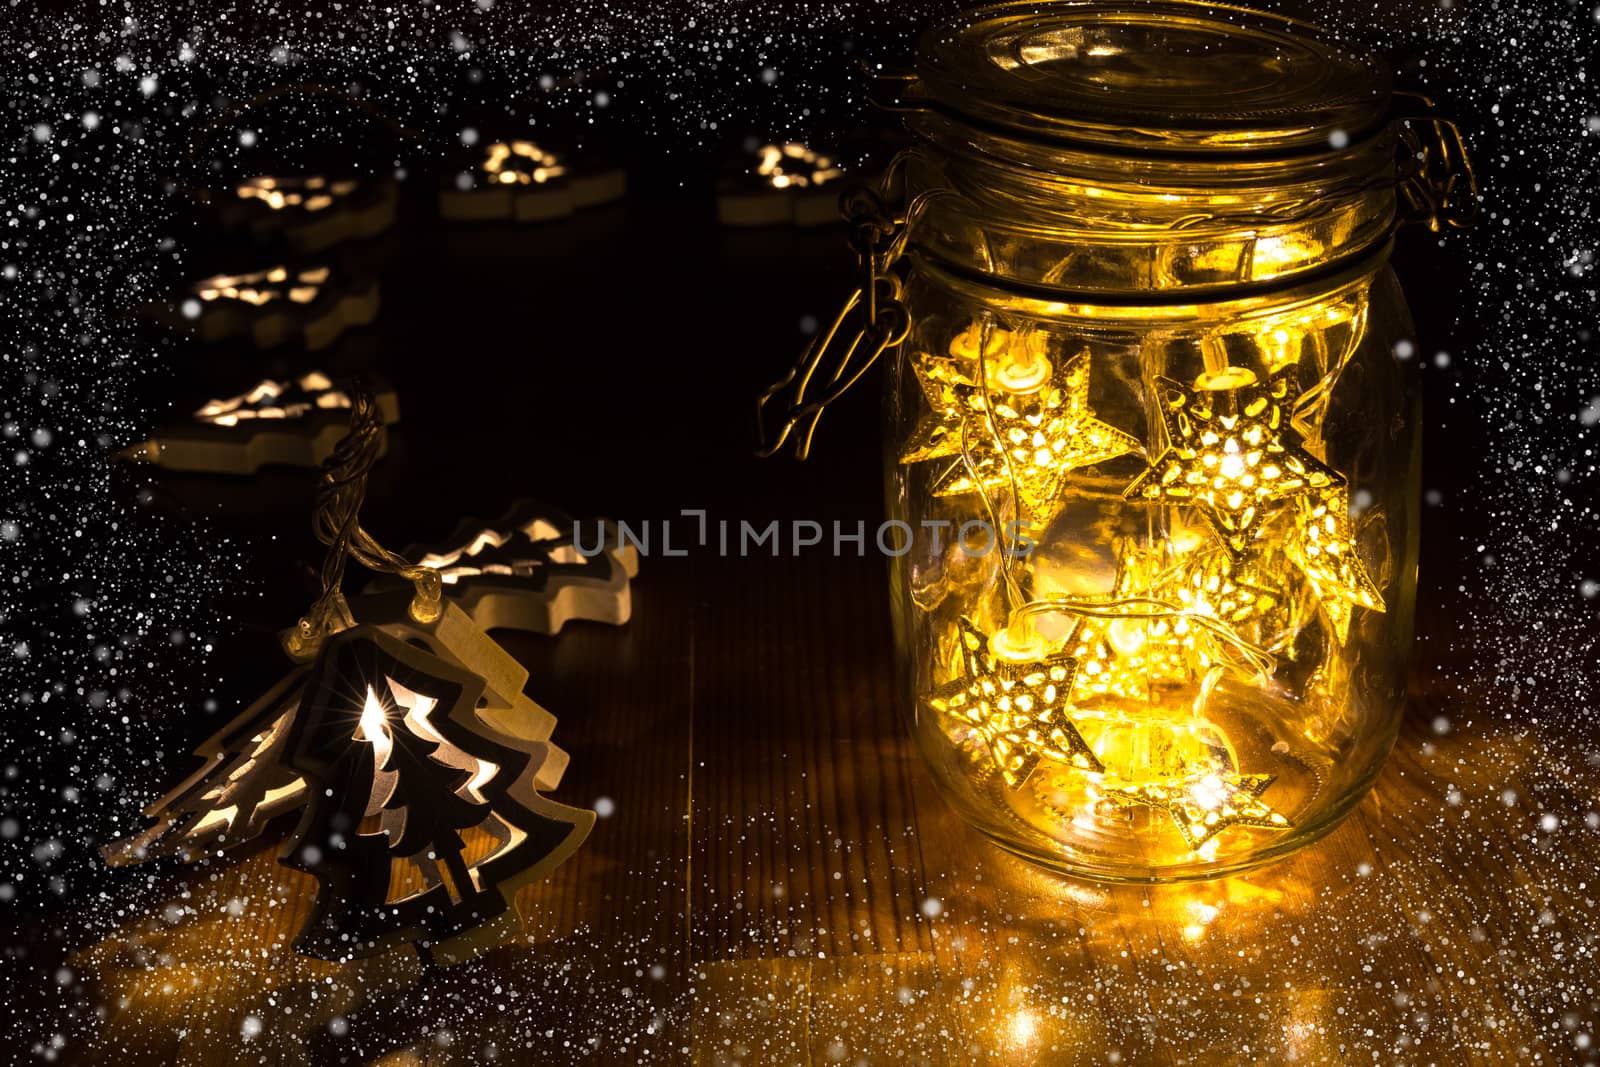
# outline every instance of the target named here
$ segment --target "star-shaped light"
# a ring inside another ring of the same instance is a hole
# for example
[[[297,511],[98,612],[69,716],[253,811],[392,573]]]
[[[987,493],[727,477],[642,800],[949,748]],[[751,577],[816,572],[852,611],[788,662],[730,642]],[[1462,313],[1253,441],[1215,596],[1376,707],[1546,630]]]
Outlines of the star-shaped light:
[[[1155,379],[1168,445],[1124,491],[1124,498],[1198,507],[1235,555],[1245,552],[1271,505],[1308,493],[1345,484],[1343,477],[1304,450],[1292,434],[1288,418],[1296,393],[1294,364],[1261,383],[1245,368],[1233,368],[1201,378],[1207,387],[1190,387],[1162,376]]]
[[[1161,599],[1172,599],[1186,612],[1215,619],[1233,626],[1244,624],[1271,611],[1281,600],[1281,591],[1262,583],[1261,575],[1230,553],[1214,547],[1185,553],[1153,583],[1152,594]]]
[[[1197,850],[1222,831],[1234,825],[1270,829],[1288,829],[1292,825],[1288,819],[1261,800],[1261,794],[1276,780],[1273,774],[1238,774],[1214,769],[1180,777],[1127,784],[1108,783],[1101,788],[1105,795],[1122,804],[1148,806],[1166,811],[1191,850]]]
[[[1339,485],[1297,500],[1293,532],[1288,541],[1287,554],[1306,577],[1317,597],[1340,644],[1347,640],[1354,605],[1380,612],[1386,610],[1383,598],[1362,562],[1355,544],[1349,513],[1348,486]]]
[[[1028,517],[1045,517],[1059,497],[1068,473],[1139,449],[1135,438],[1095,418],[1088,401],[1091,353],[1085,350],[1050,373],[1047,358],[1033,350],[1025,363],[1007,363],[1005,355],[991,361],[982,377],[990,387],[966,383],[964,373],[924,374],[924,386],[932,409],[900,454],[901,463],[912,463],[952,456],[958,457],[936,480],[931,491],[938,497],[1016,488],[1019,510]]]
[[[1007,786],[1019,789],[1043,757],[1085,770],[1097,772],[1104,770],[1068,715],[1068,700],[1077,663],[1072,657],[1059,653],[1036,660],[1017,662],[1001,658],[991,651],[988,637],[964,616],[958,624],[963,674],[932,691],[926,701],[936,712],[967,722],[985,742]]]
[[[1117,543],[1118,572],[1107,601],[1135,598],[1160,602],[1171,607],[1166,615],[1155,605],[1136,605],[1127,618],[1084,617],[1067,646],[1080,665],[1074,681],[1073,703],[1083,704],[1105,696],[1147,702],[1162,688],[1190,684],[1198,674],[1218,663],[1218,637],[1196,619],[1209,619],[1234,631],[1276,610],[1283,602],[1282,590],[1266,583],[1271,577],[1256,572],[1254,565],[1211,541],[1204,546],[1174,553],[1175,539],[1161,546],[1142,547],[1130,537]]]
[[[1147,702],[1161,687],[1186,684],[1194,678],[1194,664],[1198,658],[1194,629],[1181,617],[1116,619],[1085,617],[1077,626],[1068,647],[1079,663],[1071,697],[1076,704],[1108,696]],[[1117,572],[1108,600],[1138,597],[1169,600],[1177,608],[1176,599],[1159,596],[1163,573],[1161,548],[1145,548],[1129,537],[1117,543]]]

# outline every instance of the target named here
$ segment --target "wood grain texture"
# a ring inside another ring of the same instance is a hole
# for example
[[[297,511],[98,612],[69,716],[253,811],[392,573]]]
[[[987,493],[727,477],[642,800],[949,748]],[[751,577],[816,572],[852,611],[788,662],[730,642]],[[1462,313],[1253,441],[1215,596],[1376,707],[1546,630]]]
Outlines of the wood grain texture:
[[[862,616],[858,583],[882,582],[881,560],[802,558],[755,562],[716,560],[701,565],[725,573],[709,575],[698,586],[710,592],[697,617],[693,856],[694,961],[796,954],[822,958],[931,948],[915,914],[924,896],[922,862],[915,834],[911,784],[917,769],[896,722],[890,648],[880,619]],[[760,577],[743,582],[728,572],[741,565]],[[818,595],[796,603],[791,596],[796,589],[814,589]],[[861,662],[882,664],[882,670],[857,671]],[[810,636],[827,631],[825,644]]]
[[[529,694],[561,712],[561,738],[574,760],[557,796],[571,803],[616,802],[574,861],[519,897],[524,936],[463,967],[430,971],[405,954],[343,967],[295,956],[287,946],[310,901],[309,879],[277,866],[271,846],[168,875],[155,899],[70,961],[110,1010],[74,1056],[86,1063],[366,1062],[417,1063],[558,1062],[739,1064],[1234,1063],[1429,1063],[1586,1062],[1577,1041],[1595,1015],[1593,848],[1596,771],[1538,735],[1487,723],[1437,734],[1431,723],[1453,709],[1424,694],[1377,788],[1335,832],[1281,864],[1235,879],[1177,887],[1104,886],[1050,876],[994,848],[939,800],[898,720],[889,669],[865,669],[889,651],[864,585],[877,563],[802,559],[761,566],[759,581],[734,581],[729,562],[663,561],[640,577],[634,621],[622,630],[576,625],[560,638],[502,635],[532,671]],[[239,1038],[252,1015],[262,1028],[248,1043]]]

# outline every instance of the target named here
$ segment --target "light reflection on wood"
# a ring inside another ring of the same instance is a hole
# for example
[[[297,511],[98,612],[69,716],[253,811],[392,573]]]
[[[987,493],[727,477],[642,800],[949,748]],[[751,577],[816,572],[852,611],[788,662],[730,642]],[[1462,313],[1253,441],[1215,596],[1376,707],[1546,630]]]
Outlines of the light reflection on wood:
[[[410,1050],[425,1063],[479,1062],[492,1044],[503,1062],[883,1063],[984,1064],[1138,1063],[1379,1062],[1495,1063],[1571,1057],[1577,1032],[1594,1024],[1588,951],[1596,832],[1584,825],[1598,791],[1596,771],[1559,746],[1484,720],[1437,737],[1428,725],[1446,706],[1417,709],[1374,793],[1331,835],[1281,864],[1231,880],[1174,887],[1107,886],[1057,879],[996,850],[937,798],[892,710],[893,678],[798,662],[791,690],[776,692],[769,676],[821,617],[838,620],[838,643],[872,645],[875,622],[851,611],[849,582],[817,583],[810,571],[836,562],[797,560],[793,580],[817,602],[797,612],[772,611],[770,588],[752,583],[728,595],[737,610],[697,615],[693,649],[684,627],[656,612],[640,612],[628,631],[577,627],[556,642],[508,635],[507,646],[533,668],[534,696],[564,709],[575,759],[559,795],[577,804],[612,795],[619,805],[570,864],[516,898],[526,935],[469,965],[428,977],[408,954],[340,966],[299,957],[287,946],[310,904],[310,879],[277,866],[272,846],[172,877],[159,902],[69,960],[107,1011],[78,1060],[103,1063],[320,1062],[329,1020],[342,1015],[362,1034],[363,1063]],[[778,620],[758,634],[732,635],[751,616]],[[572,681],[553,681],[545,665],[559,653]],[[240,1029],[252,1013],[263,1031],[245,1044]]]

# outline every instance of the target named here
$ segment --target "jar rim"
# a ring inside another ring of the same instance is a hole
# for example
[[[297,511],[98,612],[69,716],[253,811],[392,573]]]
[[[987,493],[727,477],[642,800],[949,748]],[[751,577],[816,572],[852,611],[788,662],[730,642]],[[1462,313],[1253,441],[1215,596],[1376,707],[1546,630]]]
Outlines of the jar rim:
[[[968,10],[924,32],[919,39],[916,67],[920,93],[927,103],[973,125],[997,127],[1030,140],[1093,147],[1113,154],[1277,157],[1338,150],[1384,126],[1390,117],[1392,81],[1388,65],[1376,56],[1341,43],[1315,25],[1280,15],[1201,0],[1011,0]]]

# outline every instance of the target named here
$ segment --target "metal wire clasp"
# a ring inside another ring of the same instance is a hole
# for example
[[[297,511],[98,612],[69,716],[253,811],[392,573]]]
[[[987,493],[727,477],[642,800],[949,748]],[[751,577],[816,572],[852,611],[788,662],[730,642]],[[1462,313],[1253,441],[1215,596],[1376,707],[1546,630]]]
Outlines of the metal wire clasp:
[[[851,226],[851,243],[860,263],[861,281],[830,324],[817,334],[791,369],[762,393],[757,402],[756,423],[759,457],[775,455],[793,436],[795,458],[806,460],[816,425],[826,407],[854,385],[886,351],[900,344],[909,333],[912,319],[902,299],[902,280],[892,269],[903,248],[908,219],[889,210],[879,193],[866,184],[855,184],[842,192],[839,207]],[[782,421],[770,434],[766,420],[768,406],[786,394]],[[852,332],[846,325],[855,317],[861,322]],[[831,358],[831,370],[818,373]]]
[[[1422,94],[1397,90],[1394,95],[1400,142],[1408,158],[1398,180],[1399,211],[1402,221],[1423,223],[1436,233],[1445,227],[1460,229],[1475,224],[1481,210],[1478,182],[1458,125],[1437,112],[1433,101]]]

